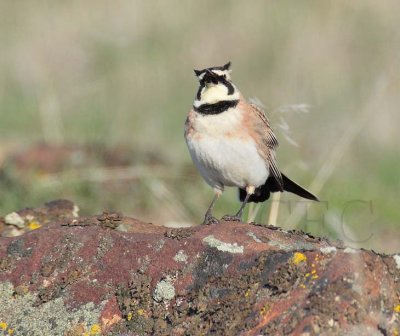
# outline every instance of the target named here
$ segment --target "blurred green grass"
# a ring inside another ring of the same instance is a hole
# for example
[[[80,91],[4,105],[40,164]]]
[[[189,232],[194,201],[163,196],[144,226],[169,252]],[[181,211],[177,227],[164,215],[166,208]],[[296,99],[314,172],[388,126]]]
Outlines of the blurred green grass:
[[[245,96],[258,98],[262,101],[280,140],[278,158],[281,168],[302,184],[312,185],[321,168],[327,165],[332,170],[319,185],[318,196],[330,204],[327,210],[320,204],[310,206],[310,216],[324,216],[325,227],[302,216],[295,222],[290,222],[290,211],[281,205],[277,224],[287,227],[299,227],[320,235],[346,238],[327,224],[331,217],[340,218],[347,203],[356,200],[371,202],[373,211],[370,215],[364,208],[353,211],[348,226],[357,237],[372,232],[373,238],[358,245],[392,252],[400,248],[398,195],[400,188],[399,122],[400,90],[399,50],[400,46],[400,4],[395,1],[378,2],[370,0],[323,2],[314,1],[182,2],[175,0],[162,2],[116,1],[112,2],[1,2],[0,10],[0,148],[44,142],[52,144],[94,144],[107,148],[126,146],[137,152],[149,151],[163,159],[162,174],[145,173],[140,180],[130,184],[123,181],[111,187],[79,178],[66,178],[56,185],[44,185],[33,179],[22,185],[10,166],[6,170],[7,178],[0,183],[0,214],[26,206],[33,206],[54,198],[67,197],[75,200],[86,213],[98,212],[108,207],[157,223],[176,222],[199,223],[212,196],[211,190],[197,175],[190,161],[183,138],[183,122],[193,100],[197,84],[191,69],[222,64],[230,59],[233,64],[233,79]],[[235,190],[228,190],[217,206],[217,215],[234,211],[238,205]],[[309,113],[279,113],[279,106],[303,103],[311,106]],[[291,136],[300,146],[291,146],[280,129],[281,117],[289,125]],[[337,148],[342,155],[332,156],[334,149],[351,127],[349,140]],[[270,203],[264,205],[257,219],[266,220]],[[139,157],[131,164],[146,167],[146,162]],[[282,201],[297,201],[290,195],[282,195]]]

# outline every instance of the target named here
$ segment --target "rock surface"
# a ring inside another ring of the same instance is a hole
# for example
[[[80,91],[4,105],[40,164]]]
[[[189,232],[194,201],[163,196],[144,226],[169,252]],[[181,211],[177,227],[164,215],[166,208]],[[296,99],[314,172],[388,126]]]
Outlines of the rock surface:
[[[99,216],[77,217],[73,204],[67,201],[57,201],[40,208],[29,210],[30,221],[38,225],[19,237],[0,237],[0,334],[27,335],[292,335],[398,335],[400,331],[400,256],[379,255],[370,251],[352,249],[298,232],[285,232],[273,227],[221,221],[218,225],[171,229],[146,223],[114,213],[105,213]],[[25,219],[28,209],[15,213]]]

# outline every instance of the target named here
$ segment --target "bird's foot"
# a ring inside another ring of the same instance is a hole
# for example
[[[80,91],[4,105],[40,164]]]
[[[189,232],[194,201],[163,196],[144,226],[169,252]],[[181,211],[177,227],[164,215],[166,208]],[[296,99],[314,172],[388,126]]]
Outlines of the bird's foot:
[[[202,225],[211,225],[218,224],[219,222],[219,220],[211,215],[212,214],[206,214],[203,222]]]
[[[221,220],[228,221],[236,221],[241,222],[241,217],[237,215],[226,215],[222,217]]]

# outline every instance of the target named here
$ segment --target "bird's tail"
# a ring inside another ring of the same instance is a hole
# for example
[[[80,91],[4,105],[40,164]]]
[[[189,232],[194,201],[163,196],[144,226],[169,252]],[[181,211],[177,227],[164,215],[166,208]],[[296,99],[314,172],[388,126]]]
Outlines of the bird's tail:
[[[315,201],[319,201],[318,197],[313,194],[295,182],[293,181],[283,174],[282,174],[284,190],[293,193],[306,199],[312,200]]]
[[[275,192],[282,191],[282,187],[280,185],[273,176],[270,176],[265,183],[265,184],[257,188],[256,189],[253,195],[252,194],[247,202],[253,202],[257,203],[266,201],[270,196],[270,192]],[[310,192],[293,181],[283,174],[281,174],[283,183],[283,190],[293,193],[303,198],[315,201],[320,201],[317,197]],[[240,201],[244,200],[246,196],[246,191],[239,188],[239,197]]]

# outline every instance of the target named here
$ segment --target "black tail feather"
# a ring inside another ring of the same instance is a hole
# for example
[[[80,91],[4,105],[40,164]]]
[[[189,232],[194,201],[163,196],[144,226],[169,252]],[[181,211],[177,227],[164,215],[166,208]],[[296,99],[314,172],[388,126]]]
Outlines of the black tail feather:
[[[270,192],[274,192],[283,191],[280,185],[273,176],[270,176],[265,183],[265,184],[257,188],[256,189],[254,194],[250,196],[248,202],[255,202],[253,203],[263,202],[270,198]],[[315,201],[320,201],[317,197],[310,192],[293,181],[283,174],[282,173],[283,186],[283,190],[293,193],[303,198]],[[239,197],[240,201],[244,200],[246,196],[246,191],[239,188]]]
[[[317,197],[307,190],[295,182],[291,180],[283,174],[282,174],[284,189],[286,191],[293,193],[306,199],[312,200],[315,201],[319,201],[318,197]]]

